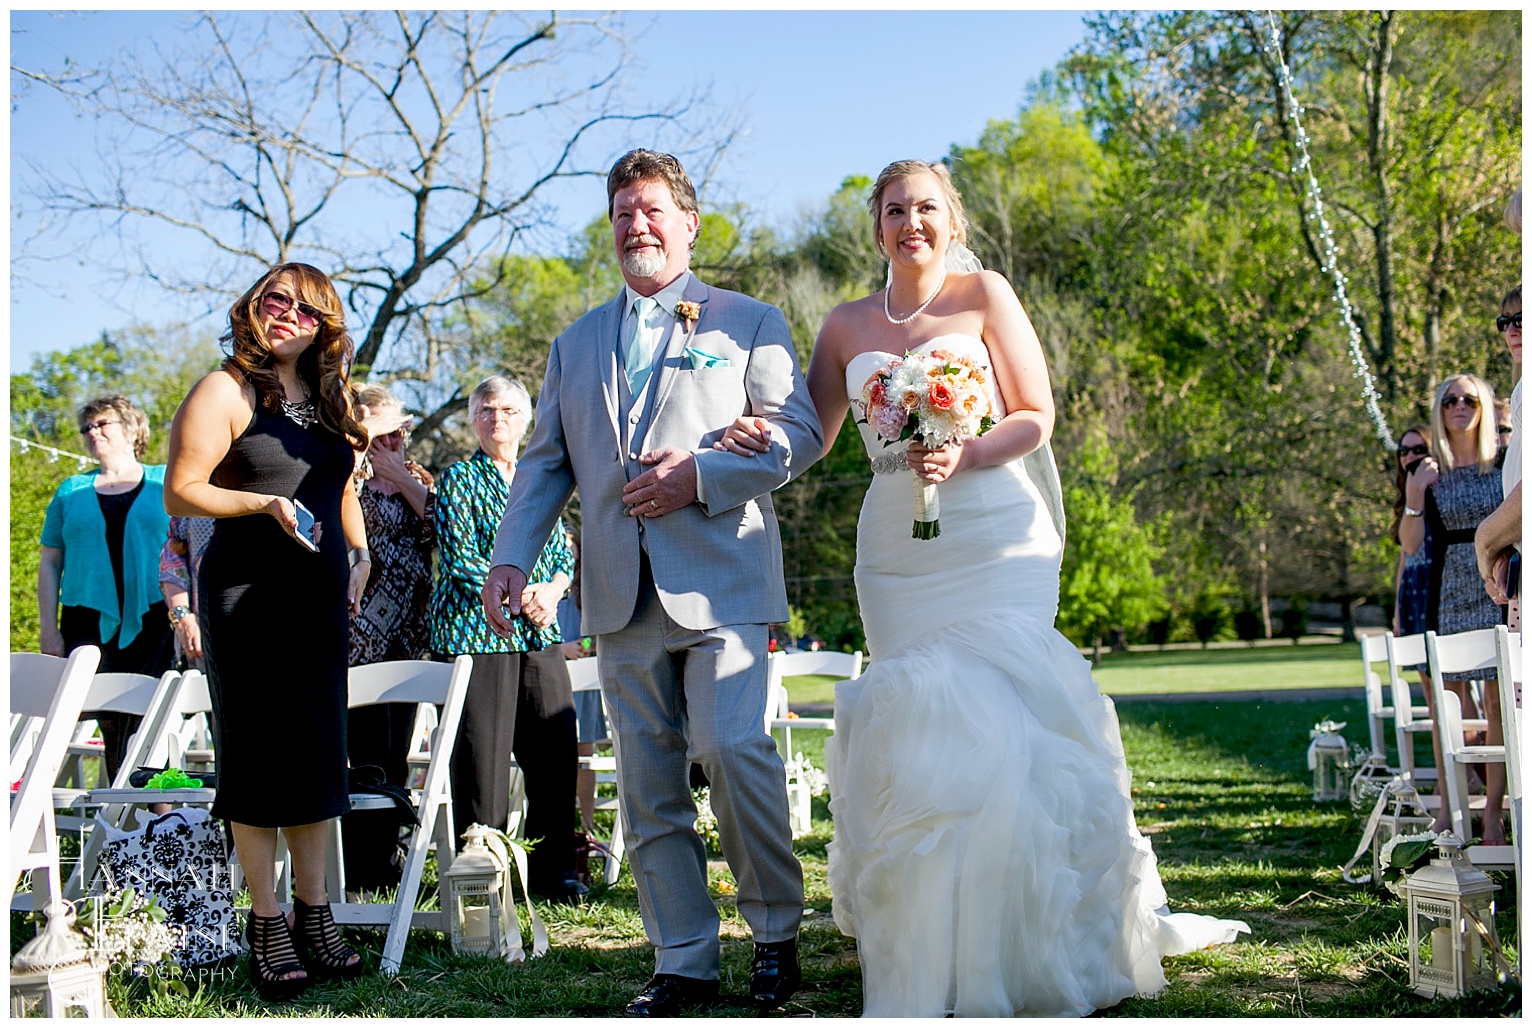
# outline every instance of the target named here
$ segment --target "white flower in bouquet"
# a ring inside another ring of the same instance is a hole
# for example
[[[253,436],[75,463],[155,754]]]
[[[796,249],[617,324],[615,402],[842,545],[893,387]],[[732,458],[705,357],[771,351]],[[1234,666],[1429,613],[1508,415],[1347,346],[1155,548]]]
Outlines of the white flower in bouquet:
[[[980,436],[995,424],[988,390],[989,372],[970,358],[935,349],[926,354],[911,351],[876,372],[865,383],[859,403],[864,419],[887,445],[913,440],[934,448]],[[931,539],[940,535],[939,512],[936,484],[915,479],[914,539]]]

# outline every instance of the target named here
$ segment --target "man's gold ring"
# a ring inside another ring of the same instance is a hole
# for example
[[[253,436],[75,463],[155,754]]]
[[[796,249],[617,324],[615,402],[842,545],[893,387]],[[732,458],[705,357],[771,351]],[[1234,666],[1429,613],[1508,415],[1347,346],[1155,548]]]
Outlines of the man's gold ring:
[[[651,500],[651,510],[658,510],[658,504],[657,499],[653,498]]]

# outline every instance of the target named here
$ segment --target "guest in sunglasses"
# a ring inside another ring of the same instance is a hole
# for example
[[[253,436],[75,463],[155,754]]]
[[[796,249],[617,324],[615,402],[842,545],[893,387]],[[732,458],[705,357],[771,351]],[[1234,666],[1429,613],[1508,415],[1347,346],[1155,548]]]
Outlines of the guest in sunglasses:
[[[229,821],[250,896],[250,976],[258,992],[268,1000],[290,999],[316,979],[362,974],[362,959],[340,937],[326,896],[327,822],[349,810],[346,757],[348,611],[356,614],[371,564],[364,521],[353,478],[356,450],[367,446],[367,433],[354,417],[348,378],[354,351],[340,300],[328,276],[309,265],[288,263],[270,269],[232,305],[224,340],[231,352],[220,368],[199,381],[183,403],[172,426],[164,502],[172,514],[215,518],[214,532],[200,567],[204,659],[213,703],[219,781],[212,814]],[[278,830],[284,833],[291,856],[295,896],[291,929],[275,899],[273,870]]]
[[[1432,548],[1427,628],[1443,635],[1500,625],[1502,609],[1486,595],[1474,549],[1475,529],[1501,504],[1500,476],[1495,473],[1496,441],[1493,418],[1494,392],[1488,384],[1473,374],[1448,377],[1437,389],[1432,414],[1432,457],[1425,458],[1407,480],[1405,517],[1400,528],[1401,543],[1411,553],[1421,547],[1429,523]],[[1482,838],[1486,845],[1504,844],[1504,831],[1499,812],[1505,788],[1504,765],[1490,764],[1486,772],[1486,804]],[[1483,677],[1481,671],[1446,675],[1443,685],[1461,697],[1465,718],[1479,716],[1466,686],[1469,679]],[[1490,744],[1502,743],[1497,691],[1491,683],[1484,692]],[[1437,830],[1443,830],[1445,814],[1439,810]],[[1438,741],[1437,768],[1442,768]]]

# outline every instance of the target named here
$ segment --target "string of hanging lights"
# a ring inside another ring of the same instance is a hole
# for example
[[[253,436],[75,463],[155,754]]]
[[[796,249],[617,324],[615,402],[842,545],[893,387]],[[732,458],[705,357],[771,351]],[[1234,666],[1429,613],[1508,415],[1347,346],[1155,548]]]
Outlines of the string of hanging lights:
[[[70,459],[76,461],[82,471],[90,465],[97,463],[94,459],[84,455],[58,449],[35,441],[23,439],[12,435],[10,437],[11,444],[16,446],[21,454],[25,454],[35,449],[48,455],[50,463],[57,463],[61,458]]]
[[[1305,110],[1296,100],[1290,70],[1282,53],[1279,29],[1274,13],[1268,9],[1267,13],[1270,41],[1262,48],[1266,53],[1274,54],[1280,69],[1280,77],[1288,115],[1294,127],[1294,136],[1299,153],[1298,162],[1291,167],[1291,172],[1305,175],[1307,198],[1312,211],[1306,216],[1312,221],[1317,221],[1324,255],[1321,270],[1333,278],[1335,299],[1348,336],[1348,347],[1356,378],[1361,380],[1364,406],[1378,437],[1386,449],[1392,451],[1395,445],[1393,435],[1381,409],[1380,397],[1364,351],[1361,336],[1346,289],[1347,278],[1340,269],[1339,252],[1326,217],[1321,188],[1314,173],[1308,145],[1310,139],[1300,119]]]

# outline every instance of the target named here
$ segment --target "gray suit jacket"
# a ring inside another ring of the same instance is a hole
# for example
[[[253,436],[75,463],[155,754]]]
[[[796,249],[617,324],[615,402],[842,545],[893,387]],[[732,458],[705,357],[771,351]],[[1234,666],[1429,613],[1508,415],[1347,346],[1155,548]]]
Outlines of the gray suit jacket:
[[[822,431],[796,359],[785,318],[777,308],[735,292],[706,286],[694,277],[683,295],[702,307],[690,337],[679,322],[667,343],[663,364],[649,388],[657,390],[647,434],[621,450],[618,345],[624,294],[584,315],[553,341],[532,434],[515,474],[491,561],[530,570],[574,489],[581,495],[582,634],[600,635],[618,631],[630,621],[638,592],[641,527],[660,601],[676,624],[698,631],[733,624],[777,623],[788,618],[778,527],[769,494],[811,465],[823,451]],[[707,507],[694,504],[658,518],[627,517],[621,496],[624,485],[648,469],[636,457],[668,446],[692,451],[705,484]],[[760,416],[771,422],[774,440],[769,451],[750,458],[710,449],[735,417]],[[726,366],[694,367],[683,351],[690,346],[728,362]]]

